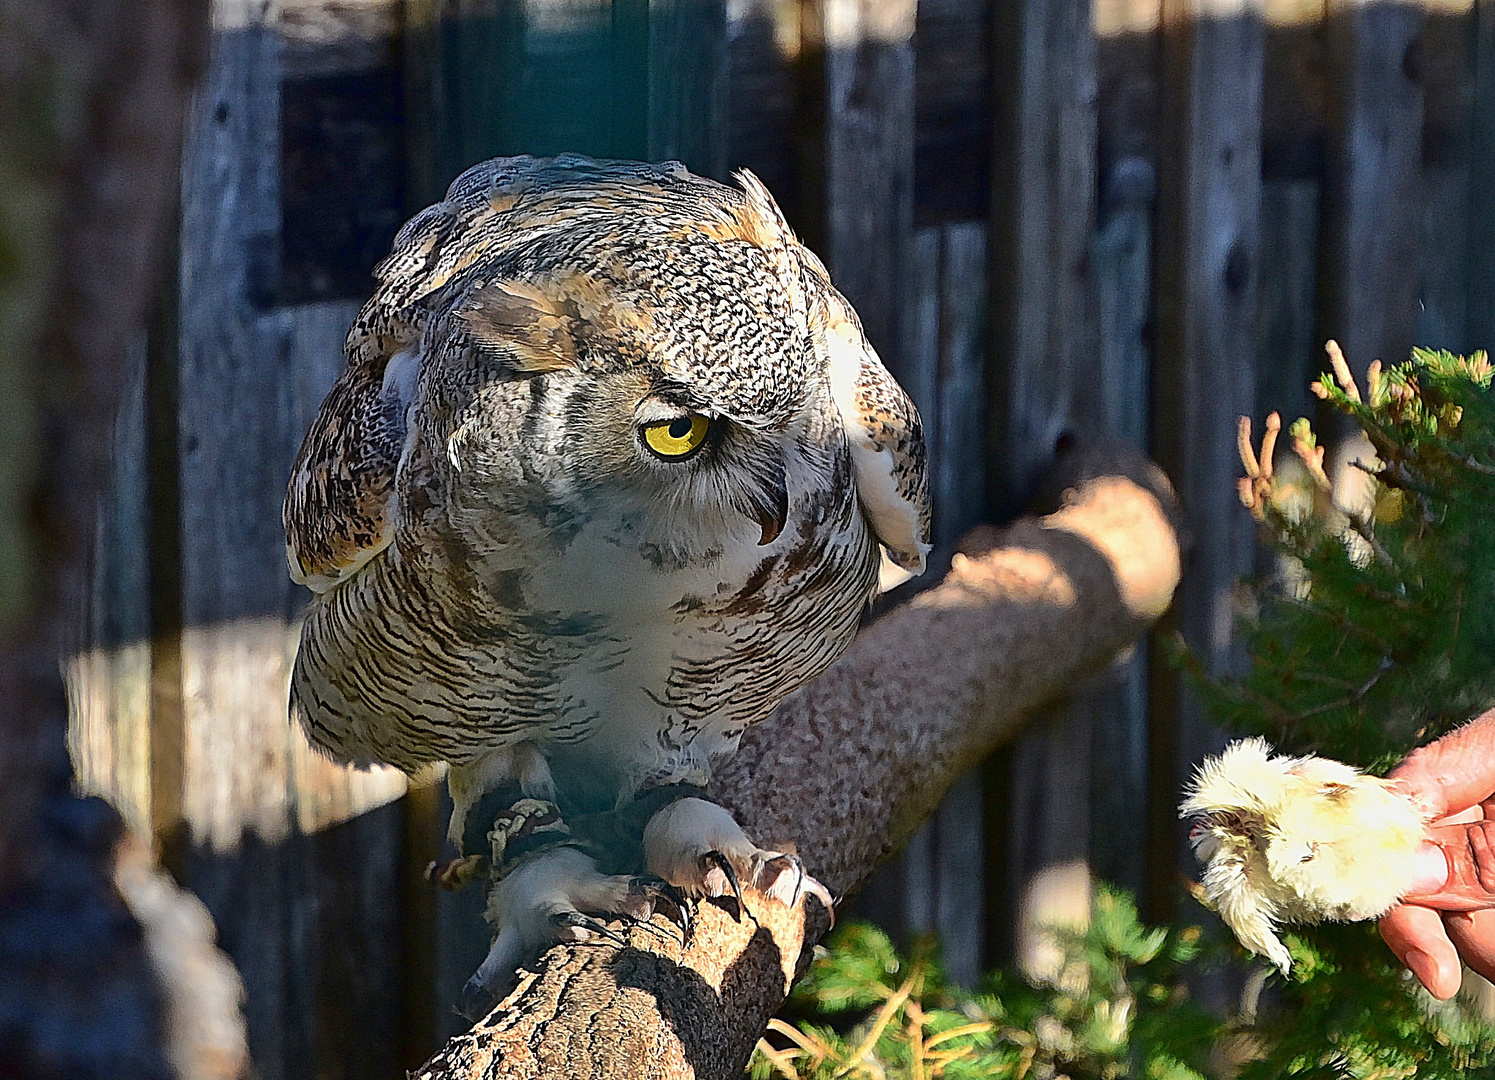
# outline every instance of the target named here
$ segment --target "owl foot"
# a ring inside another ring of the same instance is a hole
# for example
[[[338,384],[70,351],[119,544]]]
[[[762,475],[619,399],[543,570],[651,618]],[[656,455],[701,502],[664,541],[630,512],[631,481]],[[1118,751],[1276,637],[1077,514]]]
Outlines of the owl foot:
[[[450,765],[447,777],[448,789],[453,802],[453,810],[448,826],[448,839],[457,851],[466,853],[477,849],[478,845],[470,842],[466,834],[469,815],[481,800],[507,783],[517,783],[521,796],[553,802],[555,798],[555,785],[547,760],[533,744],[522,743],[489,750],[470,762]],[[488,824],[484,822],[481,827],[486,831]]]
[[[664,807],[651,818],[644,832],[645,862],[650,871],[690,895],[735,896],[742,911],[742,882],[746,881],[771,898],[791,907],[807,894],[816,896],[829,912],[834,912],[833,901],[824,886],[804,872],[802,861],[792,853],[766,850],[753,845],[726,809],[699,798],[683,798]]]
[[[459,999],[458,1012],[472,1020],[480,1019],[510,985],[521,962],[560,942],[606,941],[623,947],[628,939],[606,924],[608,920],[621,920],[626,927],[647,925],[656,934],[666,933],[648,922],[653,910],[651,891],[630,875],[602,875],[592,858],[572,846],[551,847],[523,857],[494,886],[489,896],[488,917],[499,929],[485,960],[468,982]]]

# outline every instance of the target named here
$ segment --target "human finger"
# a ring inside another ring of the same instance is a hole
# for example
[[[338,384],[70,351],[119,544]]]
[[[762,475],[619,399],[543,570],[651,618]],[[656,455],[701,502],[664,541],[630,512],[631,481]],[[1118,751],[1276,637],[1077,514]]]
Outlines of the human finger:
[[[1449,913],[1444,916],[1445,929],[1463,962],[1487,979],[1495,980],[1495,908],[1474,911]]]
[[[1379,930],[1383,939],[1397,957],[1435,997],[1446,999],[1456,994],[1462,980],[1462,967],[1458,953],[1438,911],[1412,904],[1403,904],[1395,907],[1379,920]]]
[[[1490,710],[1435,741],[1413,751],[1388,775],[1402,783],[1435,818],[1458,812],[1490,798],[1495,792],[1495,710]]]

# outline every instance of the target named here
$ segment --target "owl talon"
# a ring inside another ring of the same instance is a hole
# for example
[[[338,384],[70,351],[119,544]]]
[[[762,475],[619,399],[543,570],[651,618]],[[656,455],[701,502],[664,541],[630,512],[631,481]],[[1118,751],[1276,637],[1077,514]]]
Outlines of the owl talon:
[[[487,958],[474,977],[473,990],[502,986],[524,959],[535,956],[555,943],[586,940],[588,935],[625,947],[628,939],[602,921],[617,918],[629,924],[648,920],[652,905],[634,886],[634,880],[628,876],[602,874],[593,859],[569,844],[528,854],[520,858],[511,871],[496,882],[489,896],[488,918],[499,929]]]
[[[828,890],[816,879],[805,872],[803,861],[793,852],[774,856],[764,861],[757,874],[755,886],[766,895],[792,908],[806,895],[815,896],[829,914],[834,925],[834,903]],[[786,882],[792,887],[786,888]]]
[[[484,855],[459,856],[444,863],[432,860],[426,867],[425,876],[427,881],[447,891],[457,891],[486,874],[489,867],[489,858]]]
[[[745,913],[757,924],[756,918],[748,909],[745,903],[739,876],[728,857],[720,851],[712,849],[699,857],[703,870],[703,879],[707,884],[707,890],[711,895],[724,896],[729,890],[736,902],[737,910],[734,920],[740,923]],[[713,872],[720,875],[724,884],[717,883],[713,878]]]
[[[647,898],[651,906],[651,916],[656,911],[665,916],[671,926],[679,931],[678,940],[683,948],[688,945],[692,935],[694,923],[694,904],[682,891],[664,879],[649,875],[642,875],[634,878],[632,887]],[[649,920],[641,924],[657,930],[656,926]],[[664,908],[657,906],[661,900],[665,902]]]
[[[586,940],[573,935],[572,930],[583,930],[622,947],[628,946],[628,940],[597,919],[574,910],[553,913],[549,918],[550,925],[556,929],[559,939],[579,941]]]
[[[796,854],[762,849],[750,842],[727,810],[700,798],[683,798],[657,811],[646,827],[644,838],[645,861],[651,871],[691,895],[723,896],[729,893],[738,901],[738,921],[745,912],[757,925],[757,919],[743,903],[742,881],[748,882],[771,898],[792,907],[807,893],[815,895],[829,910],[833,910],[829,892],[805,871]]]

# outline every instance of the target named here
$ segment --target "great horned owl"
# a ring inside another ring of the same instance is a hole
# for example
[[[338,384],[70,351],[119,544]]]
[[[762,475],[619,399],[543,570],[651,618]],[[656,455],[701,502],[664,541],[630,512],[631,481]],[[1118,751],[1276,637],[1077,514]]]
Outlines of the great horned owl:
[[[878,580],[881,547],[900,568],[922,571],[930,516],[918,413],[881,364],[820,261],[796,240],[765,187],[743,172],[735,189],[691,174],[683,167],[562,158],[502,158],[473,167],[401,230],[346,341],[347,363],[302,446],[284,507],[291,574],[314,591],[290,686],[292,710],[316,745],[343,763],[386,763],[410,772],[445,761],[456,808],[449,834],[460,849],[467,814],[485,792],[507,785],[571,811],[627,805],[646,791],[704,784],[745,731],[845,650]],[[564,844],[527,857],[494,889],[491,913],[502,928],[485,969],[498,970],[547,940],[574,936],[579,914],[630,911],[628,879],[603,874],[587,854]],[[756,848],[721,808],[692,797],[662,806],[642,832],[648,869],[684,891],[719,891],[724,874],[758,875],[779,853]]]

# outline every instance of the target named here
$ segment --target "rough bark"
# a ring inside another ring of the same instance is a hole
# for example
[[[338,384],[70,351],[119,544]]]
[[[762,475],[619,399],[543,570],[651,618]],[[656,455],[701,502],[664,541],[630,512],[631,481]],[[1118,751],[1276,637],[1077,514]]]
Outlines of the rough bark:
[[[712,791],[761,843],[796,842],[807,867],[838,897],[851,892],[916,829],[956,775],[1014,733],[1033,708],[1067,691],[1081,675],[1108,663],[1166,609],[1179,578],[1181,542],[1172,495],[1160,472],[1132,454],[1092,452],[1069,461],[1061,509],[999,530],[983,526],[967,537],[943,580],[867,626],[841,661],[748,734],[738,755],[718,777]],[[701,1080],[738,1076],[767,1020],[783,1001],[794,974],[830,921],[815,901],[791,910],[750,895],[753,918],[735,921],[731,904],[703,905],[689,948],[647,929],[633,928],[626,949],[598,942],[550,949],[484,1021],[446,1046],[417,1074],[417,1080],[531,1080],[542,1077]]]
[[[111,881],[120,819],[104,802],[72,796],[66,744],[66,705],[58,663],[74,607],[100,479],[107,474],[110,423],[123,381],[126,345],[144,324],[158,254],[174,202],[186,102],[207,34],[207,5],[197,0],[0,0],[0,552],[0,942],[0,1074],[9,1077],[108,1078],[166,1077],[158,997],[139,931]]]

